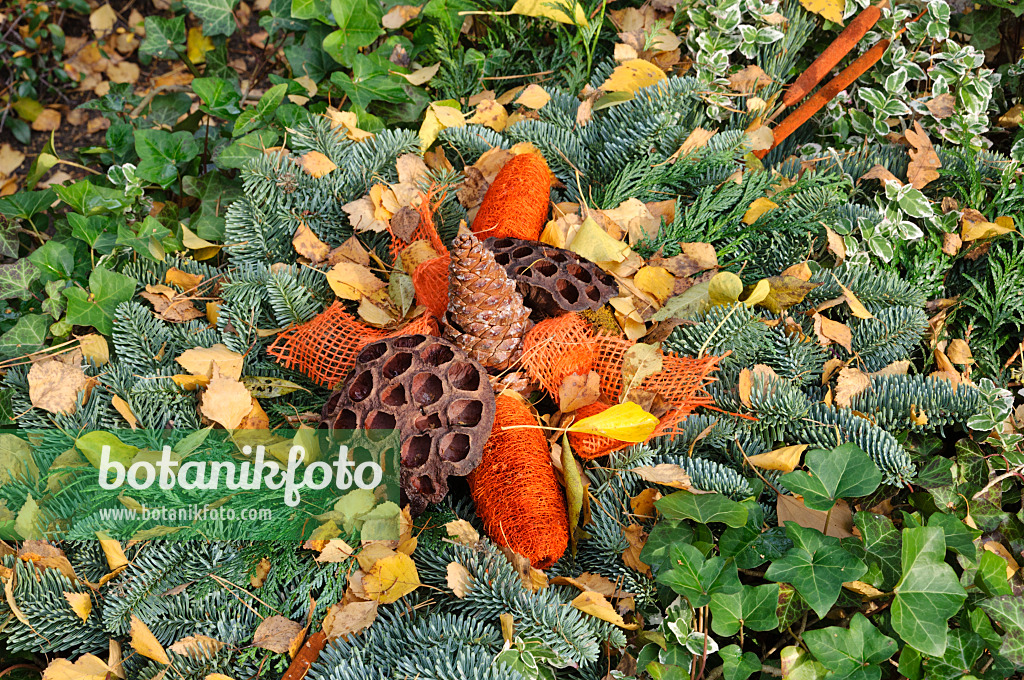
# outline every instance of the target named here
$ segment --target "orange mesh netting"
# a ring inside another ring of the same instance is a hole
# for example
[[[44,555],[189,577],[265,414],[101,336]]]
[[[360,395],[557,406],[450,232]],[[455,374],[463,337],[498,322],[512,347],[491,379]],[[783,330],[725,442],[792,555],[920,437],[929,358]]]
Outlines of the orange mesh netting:
[[[398,330],[377,329],[364,324],[346,311],[341,301],[336,301],[329,308],[306,323],[281,333],[268,349],[268,353],[286,367],[298,370],[317,383],[331,388],[346,376],[355,363],[356,356],[365,345],[382,338],[415,334],[436,335],[438,330],[436,320],[429,314],[423,314]]]
[[[537,323],[525,336],[523,346],[522,364],[530,376],[552,395],[557,396],[561,385],[569,374],[585,374],[592,370],[596,344],[590,323],[577,313],[570,313]]]
[[[395,234],[388,225],[389,233],[391,237],[391,250],[392,256],[396,256],[408,245],[418,240],[427,240],[439,255],[446,255],[448,251],[444,245],[434,225],[433,217],[434,213],[444,200],[446,193],[433,184],[426,193],[420,192],[420,204],[415,208],[420,215],[420,222],[407,241]]]
[[[499,172],[486,194],[472,225],[472,231],[482,239],[490,237],[538,240],[547,220],[549,209],[551,185],[551,173],[543,157],[539,153],[530,152],[518,155],[509,160]]]
[[[562,557],[568,545],[569,531],[565,500],[550,460],[550,447],[531,410],[517,397],[501,394],[496,397],[496,415],[491,434],[485,445],[482,462],[468,478],[472,496],[486,532],[494,542],[526,557],[534,567],[544,569]]]
[[[443,319],[449,303],[449,272],[450,256],[446,254],[424,262],[417,267],[412,276],[413,283],[416,293],[417,303],[426,306],[435,317]]]
[[[663,417],[653,436],[674,435],[680,433],[679,424],[699,406],[713,406],[713,400],[706,390],[707,385],[715,379],[711,375],[717,368],[721,357],[708,356],[700,358],[680,357],[670,353],[663,353],[662,371],[648,377],[637,387],[658,393],[674,409]],[[594,360],[594,370],[600,374],[602,395],[612,401],[618,401],[624,387],[622,373],[623,355],[635,342],[620,337],[598,335]]]
[[[583,459],[592,460],[629,445],[611,438],[597,435],[567,432],[568,439],[573,452]],[[589,405],[576,410],[576,421],[600,413],[607,409],[610,405],[600,402]]]

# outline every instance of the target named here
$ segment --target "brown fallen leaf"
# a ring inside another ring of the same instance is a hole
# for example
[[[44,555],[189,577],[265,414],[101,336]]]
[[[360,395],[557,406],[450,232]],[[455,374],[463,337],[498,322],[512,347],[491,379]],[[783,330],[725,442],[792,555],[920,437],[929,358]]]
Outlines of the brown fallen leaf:
[[[949,117],[954,112],[956,100],[952,94],[944,93],[927,101],[925,105],[933,116],[940,120]]]
[[[65,598],[74,612],[83,622],[88,620],[90,614],[92,609],[92,601],[89,593],[69,592],[62,592]]]
[[[858,179],[858,183],[865,180],[872,179],[876,179],[880,180],[883,186],[888,182],[895,182],[901,186],[902,182],[897,178],[886,168],[879,164],[873,166]]]
[[[946,353],[950,361],[954,364],[966,365],[974,363],[971,351],[967,342],[959,338],[951,341],[946,349]]]
[[[51,109],[44,109],[31,124],[31,129],[35,131],[47,132],[59,130],[61,123],[61,115],[58,111]]]
[[[174,652],[181,655],[196,659],[201,659],[209,657],[225,647],[225,643],[210,637],[203,635],[192,635],[182,638],[171,645],[169,649]]]
[[[331,248],[317,237],[304,221],[300,223],[292,239],[293,247],[298,254],[308,259],[314,263],[319,263],[327,259],[331,252]]]
[[[559,409],[564,413],[569,413],[597,402],[600,397],[600,375],[595,371],[591,371],[586,374],[569,374],[559,388]]]
[[[155,292],[157,286],[147,285],[146,290],[139,293],[140,296],[152,304],[154,313],[163,320],[174,323],[181,323],[204,317],[204,312],[198,309],[189,297],[182,295],[178,295],[171,291],[171,297],[162,292]]]
[[[253,646],[281,654],[287,653],[294,657],[301,645],[305,636],[305,629],[301,624],[279,615],[274,615],[264,619],[257,628],[253,637]]]
[[[906,138],[912,147],[909,153],[911,159],[908,169],[908,179],[913,187],[920,190],[940,176],[938,170],[942,165],[938,156],[927,133],[918,121],[914,121],[913,129],[905,132]]]
[[[691,490],[691,479],[684,469],[678,465],[667,463],[663,463],[653,466],[642,466],[630,469],[632,472],[648,482],[679,489]]]
[[[819,340],[820,344],[825,345],[835,342],[852,354],[852,334],[848,326],[840,322],[834,321],[823,316],[819,313],[814,313],[814,330]]]
[[[630,499],[630,507],[633,515],[643,518],[656,518],[656,509],[655,502],[661,498],[662,494],[656,488],[648,488]]]
[[[785,522],[792,521],[804,527],[823,531],[826,535],[838,538],[846,538],[854,536],[852,530],[854,526],[852,512],[849,506],[845,500],[839,500],[829,512],[813,510],[805,506],[802,498],[788,495],[779,495],[777,501],[778,525],[785,526]],[[825,522],[828,517],[828,526],[825,532]]]
[[[221,376],[215,369],[214,374],[201,398],[200,405],[200,411],[205,417],[229,430],[237,429],[244,419],[253,409],[251,393],[241,382],[233,378]]]
[[[869,375],[859,369],[851,367],[844,367],[839,372],[835,390],[835,404],[843,408],[850,408],[852,399],[869,388],[871,383]]]
[[[780,314],[790,307],[803,301],[807,294],[822,284],[818,283],[809,283],[806,279],[802,279],[795,276],[785,274],[780,276],[774,276],[767,279],[769,286],[768,295],[758,303],[773,313]]]
[[[457,562],[452,562],[447,565],[447,585],[453,592],[455,596],[461,599],[465,597],[473,581],[471,574],[465,566]]]
[[[46,667],[41,680],[107,680],[114,672],[114,668],[93,654],[85,654],[72,662],[65,658],[56,658]]]
[[[240,354],[231,350],[225,345],[218,343],[208,348],[196,348],[187,350],[175,359],[177,363],[194,376],[203,376],[208,379],[213,377],[215,368],[220,376],[237,380],[241,377],[244,357]]]
[[[202,284],[204,277],[200,274],[190,274],[175,267],[171,267],[165,274],[165,283],[176,287],[183,292],[193,292]]]
[[[359,632],[370,626],[375,620],[378,614],[378,603],[373,601],[355,601],[344,603],[337,603],[330,608],[323,621],[322,629],[329,641]]]
[[[271,569],[272,565],[269,559],[263,556],[250,577],[250,585],[254,588],[260,588],[264,584]]]
[[[81,366],[82,353],[79,349],[71,353],[41,360],[32,364],[27,376],[31,405],[53,413],[73,414],[76,410],[78,397],[88,380]]]
[[[310,175],[315,178],[320,178],[337,169],[337,165],[329,158],[321,152],[313,150],[307,152],[300,157],[299,165]]]
[[[739,93],[752,93],[763,87],[769,85],[773,82],[772,78],[759,67],[755,65],[749,65],[728,77],[730,90],[731,89]]]

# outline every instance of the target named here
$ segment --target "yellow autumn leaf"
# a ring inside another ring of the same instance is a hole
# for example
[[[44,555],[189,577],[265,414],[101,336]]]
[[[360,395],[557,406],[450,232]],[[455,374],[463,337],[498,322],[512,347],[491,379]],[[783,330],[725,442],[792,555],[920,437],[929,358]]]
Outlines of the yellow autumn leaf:
[[[117,395],[114,395],[111,400],[111,404],[115,409],[129,424],[132,430],[137,429],[138,420],[131,410],[130,406],[124,399]]]
[[[737,302],[743,291],[743,286],[742,281],[739,276],[731,272],[718,272],[709,282],[708,287],[709,301],[711,306],[716,306],[730,304]]]
[[[293,236],[292,243],[294,248],[298,254],[303,256],[315,263],[325,261],[330,254],[331,248],[317,237],[315,233],[311,230],[305,222],[301,222]]]
[[[995,222],[979,221],[970,221],[964,218],[960,237],[962,241],[966,242],[984,239],[1002,235],[1015,231],[1015,229],[1012,218],[998,217]]]
[[[63,592],[64,597],[68,602],[75,614],[83,621],[87,621],[91,612],[92,606],[91,596],[87,593],[69,592]]]
[[[320,178],[328,174],[338,167],[331,159],[321,152],[313,150],[303,154],[300,158],[299,165],[310,175],[315,178]]]
[[[593,218],[589,217],[584,220],[568,248],[582,257],[595,263],[606,262],[622,262],[627,256],[630,249],[628,245],[614,238],[601,228]]]
[[[634,276],[634,285],[642,291],[651,295],[660,303],[664,303],[672,295],[675,283],[675,278],[673,274],[663,267],[651,266],[643,266]]]
[[[771,285],[769,279],[761,279],[750,291],[743,299],[744,304],[751,307],[764,301],[769,295],[771,291]]]
[[[132,614],[130,629],[131,638],[130,643],[131,647],[137,651],[140,655],[166,665],[170,665],[170,660],[166,652],[157,639],[147,626],[136,616]]]
[[[215,367],[221,376],[240,379],[244,361],[244,357],[221,343],[217,343],[208,348],[200,347],[186,350],[175,361],[192,375],[212,378]]]
[[[128,566],[129,562],[119,542],[103,532],[96,532],[102,550],[108,563],[108,566],[113,573]]]
[[[833,277],[843,293],[852,314],[856,317],[862,319],[869,319],[874,318],[873,314],[863,305],[851,290],[842,284],[833,273]]]
[[[575,422],[568,428],[569,432],[598,435],[608,437],[620,441],[635,443],[646,441],[651,435],[659,423],[658,419],[635,403],[627,401],[610,407],[601,412]]]
[[[742,220],[746,225],[752,225],[759,217],[768,212],[779,207],[776,203],[767,198],[761,197],[752,202],[745,213]]]
[[[546,105],[551,99],[550,95],[540,86],[536,84],[529,84],[522,92],[515,101],[516,104],[537,110]]]
[[[101,366],[109,363],[109,347],[105,338],[98,334],[93,333],[78,337],[83,356],[83,358],[97,366]]]
[[[41,680],[105,680],[111,677],[117,677],[112,666],[93,654],[85,654],[77,659],[74,663],[65,658],[55,658],[46,668]]]
[[[217,255],[222,246],[208,241],[201,238],[186,226],[182,223],[182,244],[187,248],[193,251],[193,256],[198,260],[204,260],[209,259]]]
[[[194,64],[205,63],[205,54],[215,49],[211,39],[203,35],[201,26],[197,26],[188,29],[187,40],[186,44],[187,56]]]
[[[480,102],[477,106],[476,112],[472,118],[468,121],[470,123],[483,125],[499,132],[505,129],[508,119],[508,115],[504,107],[491,98]]]
[[[449,127],[460,127],[465,125],[465,120],[458,107],[458,103],[453,100],[434,102],[429,105],[424,115],[424,119],[419,131],[421,150],[425,151],[433,145],[441,131]]]
[[[327,274],[327,280],[330,286],[337,296],[343,299],[354,300],[358,301],[365,297],[371,297],[388,285],[379,279],[366,267],[350,262],[339,262]]]
[[[396,553],[390,556],[376,561],[363,578],[362,585],[367,597],[382,604],[392,603],[415,590],[420,586],[420,581],[415,564],[409,556],[403,553]]]
[[[816,14],[834,23],[842,25],[843,21],[843,13],[846,7],[845,0],[800,0],[800,4],[809,12]]]
[[[802,453],[808,448],[808,444],[798,444],[780,448],[769,452],[749,457],[748,461],[753,465],[762,469],[777,470],[784,472],[791,472],[799,465]]]
[[[551,19],[558,22],[568,24],[574,24],[581,27],[586,27],[588,23],[582,5],[574,0],[517,0],[511,9],[509,13],[527,16]],[[566,10],[571,8],[573,12],[571,17]]]
[[[592,590],[588,590],[583,592],[571,602],[572,606],[585,613],[628,630],[636,630],[640,624],[627,624],[621,616],[603,594]]]
[[[625,92],[634,93],[641,89],[652,85],[667,78],[665,72],[653,63],[640,59],[632,59],[624,62],[615,68],[599,89],[608,92]]]
[[[224,377],[215,372],[200,400],[200,412],[209,420],[221,425],[226,429],[233,430],[238,428],[253,409],[252,396],[248,389],[237,379]]]

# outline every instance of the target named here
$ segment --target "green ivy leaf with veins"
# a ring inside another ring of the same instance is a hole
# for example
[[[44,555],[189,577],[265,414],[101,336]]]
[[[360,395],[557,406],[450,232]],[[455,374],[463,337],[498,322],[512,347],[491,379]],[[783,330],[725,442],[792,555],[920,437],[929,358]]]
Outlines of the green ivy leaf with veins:
[[[874,627],[863,614],[857,613],[852,618],[848,629],[837,627],[806,631],[803,636],[808,648],[818,661],[831,671],[829,676],[830,680],[879,680],[882,674],[881,663],[894,655],[898,647],[896,641],[883,634]]]
[[[130,300],[135,293],[136,280],[128,276],[102,268],[97,268],[90,274],[88,291],[76,287],[62,291],[67,301],[67,322],[77,325],[91,326],[104,335],[109,335],[112,331],[114,314],[117,306],[121,303]]]
[[[805,455],[805,463],[810,472],[796,471],[783,475],[780,480],[788,489],[803,495],[805,504],[808,508],[825,512],[831,509],[838,499],[865,496],[875,491],[881,482],[881,473],[867,454],[855,444],[847,443],[829,451],[820,449],[812,450]]]
[[[894,589],[896,596],[891,607],[893,628],[908,645],[929,656],[941,656],[946,649],[949,620],[960,610],[967,596],[954,571],[945,561],[946,545],[943,529],[937,527],[903,529],[902,561],[903,565],[902,578]]]
[[[782,558],[771,563],[764,577],[775,582],[790,583],[820,618],[824,617],[838,598],[843,583],[857,580],[868,571],[864,562],[842,548],[839,539],[823,535],[817,530],[802,527],[794,522],[786,522],[787,534],[795,545]],[[946,625],[945,619],[941,622]]]

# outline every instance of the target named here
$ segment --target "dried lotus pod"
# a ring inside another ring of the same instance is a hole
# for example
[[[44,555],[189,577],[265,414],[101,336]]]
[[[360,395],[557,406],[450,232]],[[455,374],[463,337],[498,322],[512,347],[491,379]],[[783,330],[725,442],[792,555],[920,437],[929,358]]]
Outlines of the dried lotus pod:
[[[447,494],[449,476],[466,476],[480,463],[484,445],[490,433],[495,415],[495,399],[486,371],[458,347],[440,338],[423,335],[408,335],[380,340],[366,345],[359,354],[352,374],[330,397],[323,408],[321,426],[336,429],[395,429],[399,430],[403,503],[408,502],[414,515],[421,513],[429,502],[438,502]]]
[[[599,309],[619,293],[618,286],[613,276],[595,264],[568,250],[547,245],[541,242],[507,238],[492,238],[484,240],[484,246],[495,254],[495,259],[515,282],[528,307],[546,316],[555,316],[568,312]]]

